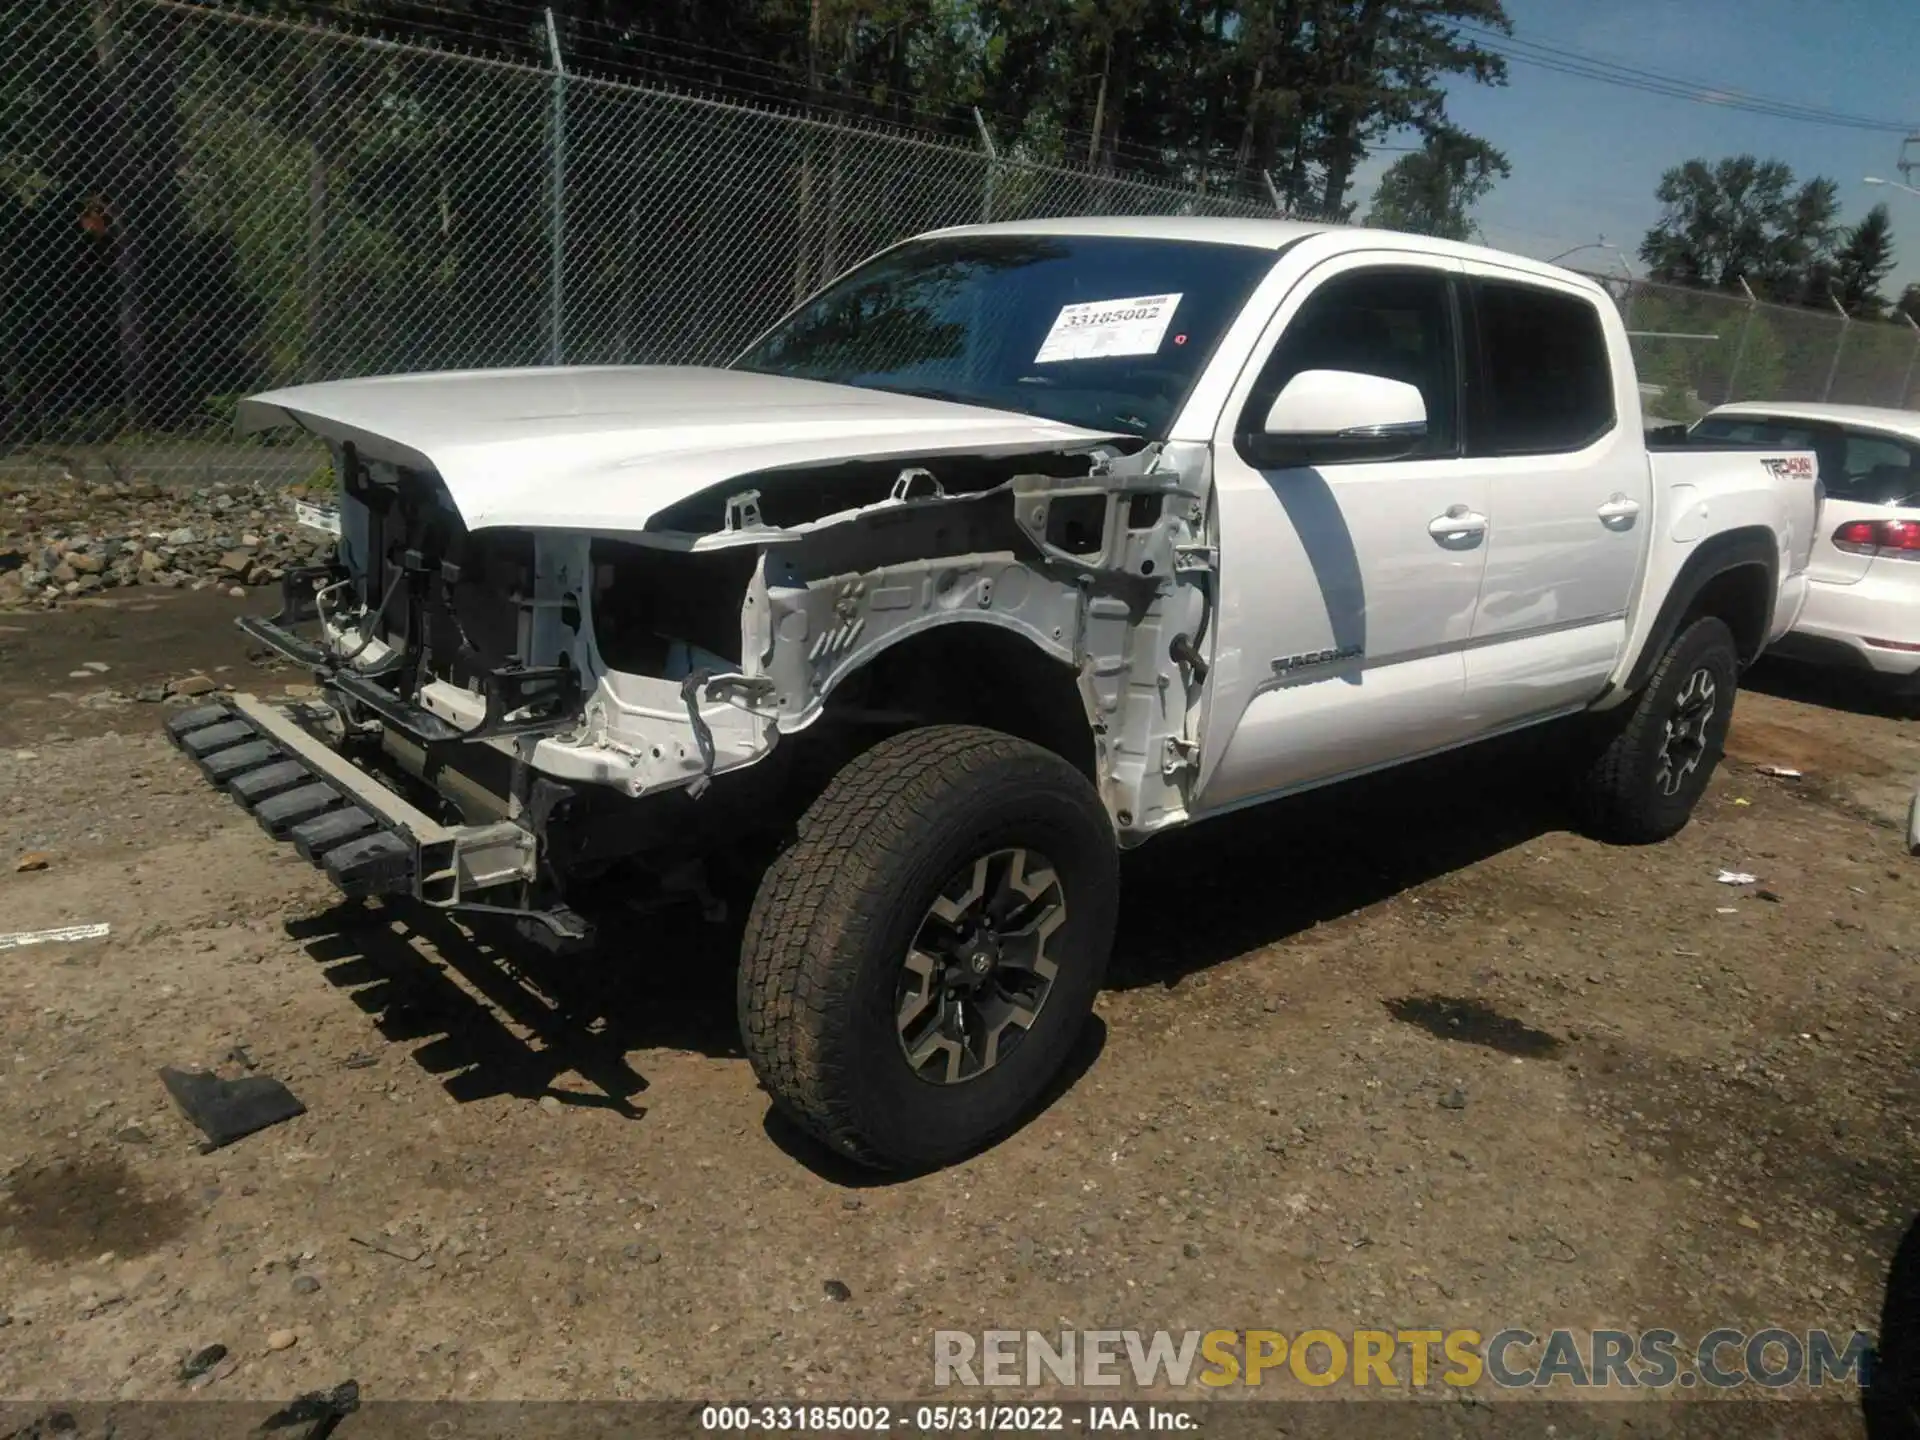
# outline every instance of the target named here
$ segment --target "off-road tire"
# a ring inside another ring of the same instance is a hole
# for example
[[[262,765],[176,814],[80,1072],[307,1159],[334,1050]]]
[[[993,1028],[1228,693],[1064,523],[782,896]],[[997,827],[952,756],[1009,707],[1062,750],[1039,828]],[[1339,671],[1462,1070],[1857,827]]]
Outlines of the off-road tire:
[[[743,1046],[778,1109],[834,1151],[876,1168],[922,1170],[960,1159],[1015,1128],[1044,1096],[1080,1036],[1103,977],[1113,934],[1118,894],[1117,850],[1110,823],[1091,784],[1065,760],[1033,744],[983,728],[937,725],[892,736],[845,765],[804,814],[793,842],[767,871],[747,919],[736,998]],[[990,1069],[960,1084],[933,1084],[914,1073],[903,1053],[894,1015],[896,985],[919,926],[945,881],[975,857],[1005,846],[1029,846],[1047,857],[1063,886],[1067,918],[1048,947],[1059,968],[1045,1002],[1018,1045]]]
[[[1723,753],[1740,671],[1738,648],[1729,627],[1716,617],[1696,618],[1672,640],[1638,697],[1607,718],[1601,746],[1576,781],[1573,800],[1584,829],[1594,837],[1622,844],[1646,844],[1668,839],[1685,826]],[[1664,793],[1658,778],[1666,727],[1684,690],[1703,669],[1711,677],[1717,704],[1706,725],[1704,753],[1673,794]]]

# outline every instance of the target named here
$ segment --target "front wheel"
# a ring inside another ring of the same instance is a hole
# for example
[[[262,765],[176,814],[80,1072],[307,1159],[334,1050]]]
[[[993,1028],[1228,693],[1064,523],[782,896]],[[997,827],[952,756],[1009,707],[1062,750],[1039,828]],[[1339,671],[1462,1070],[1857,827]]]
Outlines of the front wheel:
[[[1733,634],[1722,620],[1708,616],[1693,622],[1672,641],[1641,693],[1620,717],[1610,717],[1611,737],[1578,780],[1576,803],[1586,828],[1598,838],[1629,844],[1663,841],[1685,827],[1723,752],[1738,683],[1739,657]]]
[[[886,1168],[925,1168],[959,1159],[1014,1127],[1038,1102],[1072,1050],[1103,977],[1118,906],[1117,852],[1111,826],[1090,783],[1056,754],[995,731],[943,725],[892,736],[846,765],[804,814],[794,843],[767,872],[748,918],[737,1002],[744,1048],[778,1107],[828,1146],[860,1162]]]

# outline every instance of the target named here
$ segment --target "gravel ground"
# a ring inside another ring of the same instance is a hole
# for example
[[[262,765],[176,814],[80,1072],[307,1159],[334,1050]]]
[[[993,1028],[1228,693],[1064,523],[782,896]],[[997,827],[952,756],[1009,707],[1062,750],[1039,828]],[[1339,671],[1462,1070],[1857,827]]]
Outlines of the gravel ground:
[[[0,470],[0,610],[45,609],[127,588],[207,590],[215,587],[245,595],[245,587],[276,585],[287,569],[322,562],[333,543],[326,534],[297,522],[294,503],[308,493],[305,483],[290,486],[277,480],[215,481],[205,485],[169,485],[128,472],[98,474],[81,465],[19,487]],[[331,483],[319,489],[331,501]]]
[[[243,601],[147,589],[0,619],[0,930],[108,922],[107,938],[0,951],[0,1396],[275,1398],[353,1380],[386,1398],[690,1397],[893,1398],[932,1394],[931,1332],[945,1328],[1473,1327],[1877,1329],[1890,1262],[1920,1203],[1914,1112],[1920,864],[1904,854],[1903,811],[1920,767],[1920,728],[1782,673],[1740,699],[1730,754],[1692,827],[1665,846],[1610,850],[1571,835],[1542,778],[1553,744],[1484,749],[1158,840],[1131,858],[1120,949],[1096,1025],[1046,1109],[1006,1143],[948,1172],[890,1183],[843,1169],[773,1118],[732,1038],[730,955],[695,924],[614,939],[601,955],[558,962],[441,919],[339,904],[316,874],[208,788],[156,733],[168,707],[129,698],[188,672],[269,693],[294,676],[251,662],[225,620]],[[155,1078],[163,1064],[280,1077],[307,1113],[209,1154]],[[188,1390],[181,1361],[216,1343],[228,1353]]]

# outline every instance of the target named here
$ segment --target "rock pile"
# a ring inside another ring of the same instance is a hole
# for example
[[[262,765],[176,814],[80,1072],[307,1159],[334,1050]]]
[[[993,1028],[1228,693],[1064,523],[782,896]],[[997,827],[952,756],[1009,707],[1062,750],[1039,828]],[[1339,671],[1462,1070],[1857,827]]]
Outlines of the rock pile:
[[[68,600],[120,587],[141,585],[190,588],[259,586],[277,583],[285,569],[321,562],[332,550],[332,537],[295,523],[293,505],[305,488],[275,483],[219,483],[197,488],[175,488],[137,479],[97,482],[71,479],[33,482],[32,487],[0,497],[0,609],[49,608]]]

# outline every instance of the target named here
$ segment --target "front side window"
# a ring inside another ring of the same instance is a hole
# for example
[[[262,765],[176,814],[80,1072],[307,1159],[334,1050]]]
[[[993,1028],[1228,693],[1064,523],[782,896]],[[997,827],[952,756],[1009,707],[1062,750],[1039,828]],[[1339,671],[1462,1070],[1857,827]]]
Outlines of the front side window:
[[[1530,285],[1477,279],[1473,285],[1485,385],[1478,426],[1469,443],[1472,453],[1496,456],[1571,452],[1585,448],[1613,429],[1616,413],[1610,357],[1600,316],[1594,305],[1582,298]]]
[[[906,243],[858,267],[788,317],[733,363],[738,368],[1017,411],[1094,430],[1163,438],[1223,334],[1277,258],[1274,249],[1122,236],[1018,235],[1001,233],[938,237]]]
[[[1289,322],[1255,384],[1240,427],[1243,433],[1257,433],[1275,398],[1293,377],[1308,370],[1335,370],[1376,375],[1410,384],[1421,392],[1428,420],[1425,438],[1399,459],[1452,455],[1457,447],[1458,379],[1453,311],[1447,278],[1441,271],[1410,269],[1358,269],[1335,276],[1316,289]]]

